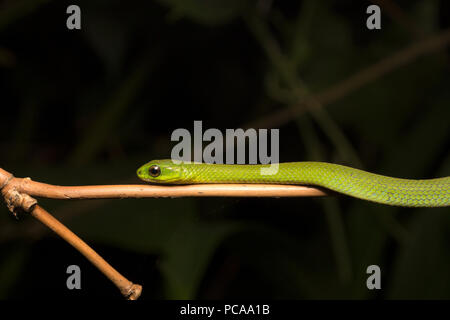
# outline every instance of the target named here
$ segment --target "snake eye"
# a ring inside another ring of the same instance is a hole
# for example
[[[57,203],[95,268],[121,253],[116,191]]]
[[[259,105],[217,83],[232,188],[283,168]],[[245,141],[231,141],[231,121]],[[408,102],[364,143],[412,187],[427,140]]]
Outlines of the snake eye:
[[[155,177],[157,177],[161,174],[161,170],[159,166],[158,165],[154,165],[149,168],[149,172],[150,176]]]

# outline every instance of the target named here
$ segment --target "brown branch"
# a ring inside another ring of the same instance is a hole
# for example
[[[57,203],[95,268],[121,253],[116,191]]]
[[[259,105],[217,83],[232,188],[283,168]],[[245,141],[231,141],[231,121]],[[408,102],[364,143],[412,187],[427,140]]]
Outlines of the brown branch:
[[[130,300],[136,300],[140,295],[142,290],[142,286],[133,283],[127,279],[116,270],[88,245],[70,230],[41,207],[36,204],[30,214],[35,218],[52,230],[76,249],[82,254],[119,288],[120,291],[123,296]]]
[[[29,178],[16,178],[10,173],[0,168],[0,190],[9,209],[15,214],[20,210],[27,212],[61,237],[81,253],[118,287],[123,296],[131,300],[137,299],[141,295],[142,287],[129,281],[116,270],[82,240],[60,222],[41,207],[37,205],[37,201],[32,196],[66,200],[75,199],[135,198],[150,197],[186,197],[190,196],[199,197],[225,197],[229,196],[240,197],[285,197],[308,196],[323,196],[329,194],[318,188],[286,185],[234,184],[221,184],[177,186],[131,185],[75,186],[69,187],[52,185],[33,181]]]
[[[156,185],[104,185],[82,186],[60,186],[47,184],[33,181],[29,178],[12,178],[8,184],[14,186],[16,190],[29,195],[39,197],[68,200],[75,199],[94,199],[117,198],[171,197],[279,197],[322,196],[329,194],[320,188],[291,185],[249,184],[207,184],[166,186]],[[9,173],[0,168],[0,186],[8,177]]]
[[[326,105],[334,102],[344,97],[360,88],[405,65],[416,59],[422,55],[441,49],[450,44],[450,29],[447,29],[436,35],[415,43],[368,67],[358,72],[346,79],[315,95],[304,98],[295,105],[288,109],[284,109],[263,117],[244,126],[246,128],[270,128],[279,127],[295,118],[303,113],[308,105],[314,100],[318,101],[322,105]]]
[[[131,282],[123,276],[82,240],[45,210],[37,204],[36,200],[26,193],[22,193],[20,189],[16,188],[23,180],[28,181],[30,179],[19,179],[15,178],[9,173],[0,168],[0,190],[8,209],[16,215],[20,211],[28,212],[35,218],[52,230],[66,241],[81,253],[118,287],[123,296],[130,300],[136,300],[140,295],[143,288],[139,285]]]

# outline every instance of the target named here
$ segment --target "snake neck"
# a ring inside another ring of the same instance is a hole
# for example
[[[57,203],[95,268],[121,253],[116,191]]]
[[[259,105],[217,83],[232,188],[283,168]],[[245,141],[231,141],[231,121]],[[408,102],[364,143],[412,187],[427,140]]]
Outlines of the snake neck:
[[[215,164],[183,164],[183,179],[184,183],[266,183],[289,184],[310,184],[314,179],[314,173],[321,167],[328,164],[317,162],[296,162],[292,163],[284,163],[268,165],[237,165]]]

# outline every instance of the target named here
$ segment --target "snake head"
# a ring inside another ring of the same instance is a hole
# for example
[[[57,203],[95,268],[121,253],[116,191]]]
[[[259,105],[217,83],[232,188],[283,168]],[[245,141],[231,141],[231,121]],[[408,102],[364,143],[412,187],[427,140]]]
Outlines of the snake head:
[[[169,183],[176,183],[180,181],[182,177],[182,166],[179,164],[175,164],[170,158],[165,160],[154,160],[147,163],[142,166],[137,170],[137,174],[139,178],[145,181],[155,183],[162,183],[160,184]]]

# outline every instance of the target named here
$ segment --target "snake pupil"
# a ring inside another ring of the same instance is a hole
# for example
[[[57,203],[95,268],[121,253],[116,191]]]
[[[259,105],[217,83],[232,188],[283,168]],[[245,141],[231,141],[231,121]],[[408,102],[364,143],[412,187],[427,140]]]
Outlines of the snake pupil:
[[[156,165],[154,165],[149,168],[149,172],[150,176],[154,177],[158,177],[160,175],[161,171],[160,167]]]

